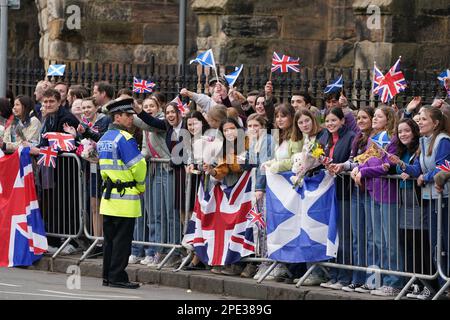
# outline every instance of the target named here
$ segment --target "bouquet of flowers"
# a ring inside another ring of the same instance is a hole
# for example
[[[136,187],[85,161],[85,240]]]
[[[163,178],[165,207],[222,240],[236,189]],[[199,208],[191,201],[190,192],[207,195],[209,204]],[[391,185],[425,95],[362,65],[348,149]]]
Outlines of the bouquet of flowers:
[[[298,186],[303,187],[304,178],[307,172],[321,165],[321,164],[326,165],[332,162],[332,158],[326,157],[323,148],[319,142],[315,141],[311,141],[305,145],[302,151],[293,155],[292,160],[293,165],[292,167],[292,171],[295,175],[290,178],[290,179],[293,184],[293,188],[296,188]]]
[[[99,162],[96,144],[93,140],[89,139],[83,139],[78,147],[76,151],[76,154],[80,156],[82,158],[92,163],[97,163]]]

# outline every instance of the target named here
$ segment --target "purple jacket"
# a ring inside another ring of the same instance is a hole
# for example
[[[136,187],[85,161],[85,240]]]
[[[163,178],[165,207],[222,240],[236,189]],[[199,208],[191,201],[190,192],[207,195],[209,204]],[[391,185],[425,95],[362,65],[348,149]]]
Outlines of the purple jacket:
[[[380,203],[393,203],[397,202],[397,184],[395,179],[391,179],[379,178],[382,176],[387,175],[387,173],[382,166],[383,163],[387,163],[391,165],[391,167],[397,167],[389,161],[386,153],[381,159],[374,157],[370,158],[367,162],[359,166],[359,170],[363,179],[366,179],[364,184],[369,193],[374,200]],[[396,154],[398,141],[397,137],[393,136],[391,139],[389,144],[385,150],[390,154]],[[368,146],[373,142],[369,141]]]

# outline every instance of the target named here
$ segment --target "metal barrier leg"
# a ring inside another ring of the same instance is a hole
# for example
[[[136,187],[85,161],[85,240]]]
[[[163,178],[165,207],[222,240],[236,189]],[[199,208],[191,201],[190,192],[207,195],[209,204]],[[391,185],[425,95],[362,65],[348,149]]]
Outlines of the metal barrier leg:
[[[262,282],[278,264],[278,262],[276,261],[272,263],[269,267],[264,273],[257,281],[258,284]]]
[[[312,272],[313,272],[317,265],[315,264],[313,264],[305,273],[299,280],[297,284],[296,283],[296,288],[299,288],[303,283],[309,276]]]
[[[400,300],[405,294],[411,285],[416,281],[417,277],[412,277],[408,282],[402,289],[400,293],[396,296],[395,300]]]
[[[79,264],[85,260],[89,255],[92,250],[93,250],[100,240],[101,239],[95,239],[95,240],[89,247],[82,256],[79,260],[78,263]]]
[[[187,265],[192,259],[194,255],[194,252],[190,251],[192,252],[189,252],[188,256],[186,256],[183,260],[181,264],[177,269],[176,269],[172,271],[177,272],[183,269],[185,265]]]
[[[176,249],[177,248],[173,247],[163,260],[157,267],[157,270],[161,270],[162,268],[167,262],[170,258],[173,253],[174,253]]]
[[[450,280],[448,280],[437,293],[433,296],[432,300],[438,300],[438,299],[445,291],[450,285]]]
[[[58,249],[52,257],[52,259],[55,259],[60,253],[69,243],[69,242],[74,238],[70,237],[66,239],[62,246],[58,248]]]

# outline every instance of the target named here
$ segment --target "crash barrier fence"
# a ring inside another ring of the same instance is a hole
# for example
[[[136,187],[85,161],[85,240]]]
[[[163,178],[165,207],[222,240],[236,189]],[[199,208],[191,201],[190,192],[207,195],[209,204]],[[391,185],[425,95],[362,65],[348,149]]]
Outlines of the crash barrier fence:
[[[418,187],[414,179],[404,180],[398,176],[389,176],[363,181],[363,188],[357,185],[346,173],[338,175],[335,182],[339,215],[338,225],[339,245],[336,259],[308,264],[309,268],[296,284],[299,288],[312,272],[324,272],[338,280],[367,283],[376,287],[387,285],[403,287],[396,299],[400,299],[416,280],[426,284],[438,280],[440,289],[433,294],[435,300],[450,286],[449,258],[449,199],[446,193],[449,187],[444,190],[444,195],[435,192],[434,186],[430,188]],[[56,169],[38,167],[36,183],[48,235],[67,239],[53,256],[54,259],[71,240],[79,238],[84,233],[87,238],[94,241],[81,257],[80,262],[87,258],[95,247],[103,240],[102,221],[99,209],[101,194],[101,178],[97,164],[82,162],[74,154],[64,154],[58,158]],[[133,246],[138,250],[146,250],[166,254],[156,267],[160,269],[182,250],[181,242],[191,215],[200,179],[198,175],[186,174],[184,167],[172,168],[169,159],[151,159],[148,163],[148,172],[146,180],[146,189],[142,201],[143,215],[136,222]],[[280,262],[268,258],[264,247],[266,243],[263,239],[258,242],[255,256],[242,259],[243,262],[267,262],[271,265],[258,280],[260,284]],[[174,271],[181,270],[193,256],[191,252]]]

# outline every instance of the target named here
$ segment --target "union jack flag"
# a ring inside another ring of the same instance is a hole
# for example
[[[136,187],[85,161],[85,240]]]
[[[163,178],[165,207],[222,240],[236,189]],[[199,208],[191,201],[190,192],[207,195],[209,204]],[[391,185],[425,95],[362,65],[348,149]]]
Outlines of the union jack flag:
[[[0,267],[28,266],[42,257],[42,254],[48,249],[46,234],[36,194],[33,170],[32,169],[31,158],[29,154],[30,148],[19,148],[14,154],[2,157],[0,163]]]
[[[280,56],[275,51],[273,54],[272,63],[272,67],[271,72],[276,72],[274,71],[280,70],[280,72],[285,73],[291,71],[296,72],[300,72],[299,67],[299,58],[295,59],[291,57],[284,55]]]
[[[43,135],[44,138],[48,139],[49,143],[52,148],[56,150],[67,151],[67,152],[76,149],[75,145],[75,141],[72,135],[58,132],[48,132]]]
[[[387,103],[396,95],[402,91],[407,87],[406,80],[400,68],[400,57],[397,61],[384,76],[377,68],[375,64],[374,69],[374,86],[373,93],[379,96],[383,103]]]
[[[58,153],[58,152],[50,147],[42,147],[40,150],[40,156],[41,156],[37,163],[39,165],[43,165],[47,167],[51,167],[56,168],[56,160]]]
[[[187,103],[183,103],[180,97],[181,96],[177,96],[176,100],[177,106],[179,110],[182,114],[189,112],[189,108]]]
[[[247,218],[251,220],[250,223],[250,224],[254,223],[261,229],[262,229],[266,228],[266,224],[264,220],[262,212],[259,212],[257,208],[255,207],[253,207],[249,212],[247,216]]]
[[[141,79],[134,77],[133,88],[133,92],[138,93],[152,93],[155,86],[155,83],[151,82]]]
[[[439,164],[436,168],[442,171],[446,172],[450,172],[450,162],[447,160],[445,160],[444,164],[440,165]]]
[[[241,258],[249,255],[255,253],[254,229],[247,217],[248,213],[252,207],[251,172],[249,171],[243,173],[234,186],[227,187],[219,183],[215,185],[209,192],[205,192],[202,181],[199,186],[198,192],[192,216],[189,222],[186,233],[183,239],[183,245],[193,246],[197,255],[203,263],[214,266],[219,265],[226,265],[238,262]]]

